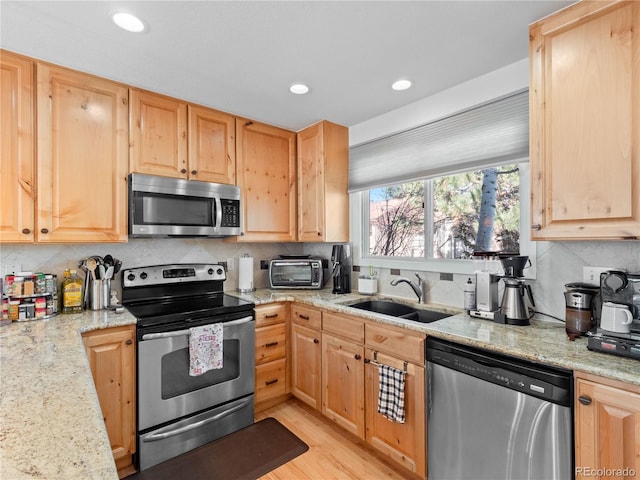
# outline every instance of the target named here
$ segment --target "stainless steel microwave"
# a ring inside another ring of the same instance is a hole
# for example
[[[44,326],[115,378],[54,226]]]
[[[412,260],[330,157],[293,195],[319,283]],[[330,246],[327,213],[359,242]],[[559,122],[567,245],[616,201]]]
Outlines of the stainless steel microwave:
[[[195,237],[199,236],[214,237],[241,235],[241,219],[240,190],[238,186],[133,173],[128,178],[129,201],[129,237]]]
[[[321,259],[308,258],[306,259],[275,259],[270,261],[269,266],[269,273],[270,287],[276,289],[320,289],[323,285],[323,267]]]

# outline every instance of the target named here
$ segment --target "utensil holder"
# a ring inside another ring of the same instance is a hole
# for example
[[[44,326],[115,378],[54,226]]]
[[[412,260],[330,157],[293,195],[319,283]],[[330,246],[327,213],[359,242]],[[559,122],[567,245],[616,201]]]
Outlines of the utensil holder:
[[[98,279],[94,280],[92,279],[89,285],[89,298],[88,305],[91,310],[99,310],[108,308],[110,304],[110,293],[111,289],[110,287],[111,279]]]
[[[358,278],[358,291],[360,294],[371,295],[375,295],[377,292],[377,278]]]

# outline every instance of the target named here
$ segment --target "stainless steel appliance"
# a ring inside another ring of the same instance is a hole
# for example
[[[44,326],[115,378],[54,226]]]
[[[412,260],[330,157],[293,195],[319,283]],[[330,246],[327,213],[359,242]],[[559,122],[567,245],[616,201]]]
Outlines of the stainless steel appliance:
[[[129,175],[129,236],[134,237],[200,236],[215,237],[242,235],[241,224],[240,190],[237,186],[133,173]]]
[[[640,359],[640,274],[632,274],[622,271],[609,271],[601,274],[600,279],[600,292],[602,304],[613,304],[628,309],[632,316],[632,320],[628,330],[617,332],[605,329],[600,321],[595,332],[588,332],[588,348],[593,351],[612,354],[629,358]]]
[[[580,282],[573,282],[565,285],[566,290],[564,293],[566,305],[565,320],[565,329],[568,337],[572,340],[592,330],[599,316],[599,300],[600,298],[598,286]]]
[[[331,258],[332,266],[333,288],[331,293],[340,294],[346,294],[351,292],[351,269],[352,271],[350,246],[346,244],[337,244],[333,246]]]
[[[269,262],[269,279],[271,288],[294,289],[319,289],[323,287],[323,264],[322,259],[316,258],[302,258],[294,255],[294,257],[274,259]]]
[[[132,268],[123,271],[122,280],[123,305],[137,318],[137,433],[138,441],[137,466],[142,470],[223,436],[253,423],[255,324],[254,304],[223,293],[224,269],[218,264],[181,264]],[[215,323],[223,323],[223,367],[195,376],[189,375],[189,337],[191,328]]]
[[[428,480],[564,480],[573,479],[572,372],[540,365],[487,351],[427,337],[427,394]]]
[[[505,317],[505,323],[513,325],[530,325],[529,321],[535,313],[535,305],[530,285],[527,284],[522,277],[524,277],[523,271],[530,262],[528,256],[500,256],[500,260],[502,264],[505,274],[504,280],[505,286],[500,308],[501,312]]]

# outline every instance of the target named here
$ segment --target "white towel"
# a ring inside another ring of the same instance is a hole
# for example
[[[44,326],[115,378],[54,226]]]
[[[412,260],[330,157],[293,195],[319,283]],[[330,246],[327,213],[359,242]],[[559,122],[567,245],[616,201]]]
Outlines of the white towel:
[[[405,380],[405,372],[387,365],[379,364],[379,381],[378,412],[390,420],[399,423],[405,423],[405,404],[404,400]]]
[[[223,366],[223,325],[220,323],[190,328],[189,350],[190,358],[190,376],[197,376],[213,369],[221,369]]]

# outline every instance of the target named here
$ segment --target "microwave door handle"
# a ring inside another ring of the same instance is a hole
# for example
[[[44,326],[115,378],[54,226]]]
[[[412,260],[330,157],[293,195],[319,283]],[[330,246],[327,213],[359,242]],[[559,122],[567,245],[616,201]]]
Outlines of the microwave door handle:
[[[215,228],[221,228],[222,226],[222,212],[220,196],[215,194],[214,198],[215,204],[214,208],[215,210]]]
[[[246,407],[248,403],[253,403],[253,396],[245,399],[239,404],[224,411],[210,417],[189,425],[165,432],[150,435],[141,440],[146,443],[161,440],[193,430],[212,422],[218,420]]]

